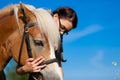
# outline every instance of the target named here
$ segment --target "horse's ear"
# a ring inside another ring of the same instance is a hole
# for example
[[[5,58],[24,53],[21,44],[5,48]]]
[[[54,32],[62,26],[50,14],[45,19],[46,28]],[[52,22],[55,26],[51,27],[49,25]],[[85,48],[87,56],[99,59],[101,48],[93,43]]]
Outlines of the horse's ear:
[[[51,9],[48,9],[47,12],[51,14]]]
[[[33,11],[31,11],[22,3],[20,3],[20,6],[19,15],[25,16],[27,19],[28,20],[30,21],[31,17],[30,19],[31,16],[33,19],[34,14],[31,12]]]

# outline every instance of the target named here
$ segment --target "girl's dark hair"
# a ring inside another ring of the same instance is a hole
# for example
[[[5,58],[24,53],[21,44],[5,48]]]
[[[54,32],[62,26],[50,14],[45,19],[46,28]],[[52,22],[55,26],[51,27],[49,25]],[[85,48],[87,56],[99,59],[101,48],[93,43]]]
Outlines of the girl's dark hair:
[[[52,16],[57,13],[59,17],[59,18],[64,19],[66,19],[70,21],[71,23],[72,21],[73,28],[76,28],[78,20],[76,13],[72,8],[68,7],[62,7],[60,8],[59,8],[54,11],[53,10]]]

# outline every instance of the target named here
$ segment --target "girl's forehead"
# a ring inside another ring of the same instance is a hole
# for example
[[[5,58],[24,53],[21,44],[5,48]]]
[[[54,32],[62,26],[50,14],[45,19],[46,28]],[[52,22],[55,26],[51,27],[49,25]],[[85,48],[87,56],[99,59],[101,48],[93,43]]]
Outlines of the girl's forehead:
[[[65,19],[61,19],[61,24],[65,26],[65,27],[68,31],[72,29],[73,28],[72,23],[73,22],[69,22],[71,21]]]

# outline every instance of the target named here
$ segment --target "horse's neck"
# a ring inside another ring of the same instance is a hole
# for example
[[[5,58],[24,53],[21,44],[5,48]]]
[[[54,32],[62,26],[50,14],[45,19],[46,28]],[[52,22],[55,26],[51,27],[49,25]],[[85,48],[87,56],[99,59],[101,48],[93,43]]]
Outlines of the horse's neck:
[[[0,43],[4,42],[11,34],[12,33],[18,28],[17,25],[14,15],[15,14],[11,14],[9,13],[7,14],[7,13],[3,15],[3,17],[1,13],[0,18]]]

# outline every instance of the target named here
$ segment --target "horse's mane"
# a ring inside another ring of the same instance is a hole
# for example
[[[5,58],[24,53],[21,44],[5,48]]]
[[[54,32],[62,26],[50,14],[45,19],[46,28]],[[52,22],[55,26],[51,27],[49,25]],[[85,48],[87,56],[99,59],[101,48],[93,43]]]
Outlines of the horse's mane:
[[[3,14],[7,12],[9,12],[17,5],[9,5],[5,7],[0,10],[0,14]]]
[[[14,10],[12,9],[17,6],[15,5],[10,5],[6,7],[5,7],[0,10],[0,19],[3,18],[9,14],[7,13],[9,13]]]

